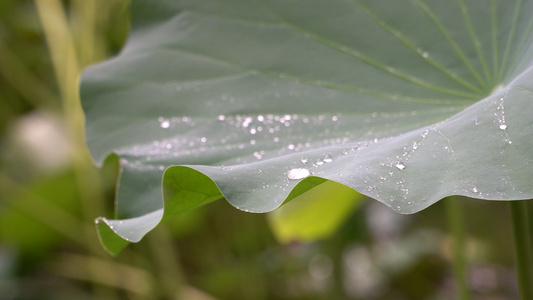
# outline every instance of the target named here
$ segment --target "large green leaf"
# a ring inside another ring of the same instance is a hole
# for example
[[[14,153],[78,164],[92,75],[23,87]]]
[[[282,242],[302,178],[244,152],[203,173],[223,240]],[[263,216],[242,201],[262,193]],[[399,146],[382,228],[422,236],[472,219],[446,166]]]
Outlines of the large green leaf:
[[[444,1],[432,0],[289,0],[187,0],[132,0],[132,31],[126,46],[118,57],[85,70],[81,86],[82,103],[87,117],[87,142],[96,162],[101,163],[111,152],[120,156],[122,169],[117,199],[117,220],[101,219],[102,236],[110,251],[116,254],[125,244],[118,238],[136,242],[162,219],[224,197],[234,206],[244,211],[267,212],[305,193],[307,198],[324,194],[313,190],[328,180],[337,182],[375,199],[401,213],[415,213],[449,195],[459,195],[492,200],[510,200],[532,198],[533,96],[533,0],[473,0]]]

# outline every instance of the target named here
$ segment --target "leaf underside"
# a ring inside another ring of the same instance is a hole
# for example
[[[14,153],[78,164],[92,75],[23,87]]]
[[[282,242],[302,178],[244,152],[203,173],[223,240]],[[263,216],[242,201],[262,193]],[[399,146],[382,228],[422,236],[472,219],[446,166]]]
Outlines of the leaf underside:
[[[82,104],[86,115],[86,138],[95,161],[100,164],[113,152],[120,157],[121,173],[118,189],[115,220],[100,218],[98,226],[103,243],[111,253],[116,254],[129,242],[137,242],[161,221],[198,206],[223,198],[237,208],[248,212],[268,212],[291,200],[307,199],[325,210],[320,198],[331,206],[356,207],[364,195],[376,199],[399,213],[415,213],[452,194],[490,200],[527,199],[533,197],[533,150],[533,69],[533,1],[473,0],[444,1],[400,0],[377,1],[363,0],[226,0],[155,1],[131,0],[132,28],[129,40],[119,56],[85,70],[81,85]]]

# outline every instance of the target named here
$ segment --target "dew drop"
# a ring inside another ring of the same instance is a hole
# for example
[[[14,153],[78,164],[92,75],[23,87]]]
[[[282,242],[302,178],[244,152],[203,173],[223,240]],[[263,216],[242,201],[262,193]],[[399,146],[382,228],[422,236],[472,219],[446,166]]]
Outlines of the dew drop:
[[[499,127],[499,129],[504,130],[508,129],[507,128],[507,125],[505,124],[501,124]]]
[[[398,170],[402,170],[405,169],[405,164],[404,166],[403,162],[400,162],[395,165],[395,166]]]
[[[478,191],[479,190],[475,187],[473,187],[472,190],[474,193],[477,193]]]
[[[305,164],[305,163],[309,163],[307,162],[309,161],[307,157],[301,157],[301,160],[300,161]]]
[[[322,160],[326,163],[328,163],[333,161],[332,157],[329,155],[325,155],[324,159]]]
[[[311,175],[311,173],[308,169],[300,168],[294,168],[296,169],[292,169],[287,172],[287,178],[291,180],[297,180],[305,178]]]
[[[428,58],[429,57],[429,53],[427,52],[423,52],[422,56],[425,58]]]
[[[161,128],[166,129],[170,127],[170,122],[167,120],[165,120],[161,122],[160,125]]]

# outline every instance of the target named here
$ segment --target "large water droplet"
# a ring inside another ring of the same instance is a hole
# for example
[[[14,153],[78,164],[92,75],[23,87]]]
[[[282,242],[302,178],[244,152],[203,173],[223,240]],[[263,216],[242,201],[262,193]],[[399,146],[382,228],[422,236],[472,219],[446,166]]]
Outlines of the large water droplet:
[[[403,162],[400,162],[395,165],[398,170],[402,170],[405,169],[405,164],[404,166]]]
[[[160,122],[160,127],[164,129],[166,129],[170,127],[170,122],[168,120],[164,120]]]
[[[293,180],[297,180],[305,178],[311,175],[311,173],[308,169],[302,168],[296,168],[288,171],[287,174],[288,179]]]

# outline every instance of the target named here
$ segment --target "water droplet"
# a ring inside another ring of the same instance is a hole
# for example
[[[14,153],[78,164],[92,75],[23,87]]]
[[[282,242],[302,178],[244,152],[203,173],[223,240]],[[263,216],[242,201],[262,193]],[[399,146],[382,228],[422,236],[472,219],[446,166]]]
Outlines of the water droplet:
[[[226,117],[223,115],[219,115],[218,118],[219,121],[224,121]]]
[[[167,120],[165,120],[161,122],[160,125],[161,128],[166,129],[170,127],[170,122]]]
[[[405,169],[405,164],[404,166],[403,162],[400,162],[395,165],[398,170],[402,170]]]
[[[474,193],[477,193],[478,191],[479,190],[475,187],[473,187],[472,190]]]
[[[302,157],[300,161],[305,164],[305,163],[309,163],[307,162],[309,161],[307,157]]]
[[[305,178],[311,175],[311,173],[308,169],[300,168],[296,168],[288,171],[287,174],[288,179],[293,180],[297,180]]]
[[[501,124],[499,127],[499,129],[504,130],[508,129],[507,128],[507,125],[505,124]]]
[[[325,155],[324,159],[322,160],[327,163],[328,163],[333,161],[332,157],[329,155]]]
[[[429,53],[427,52],[423,52],[423,54],[422,54],[424,58],[428,58],[429,57]]]

